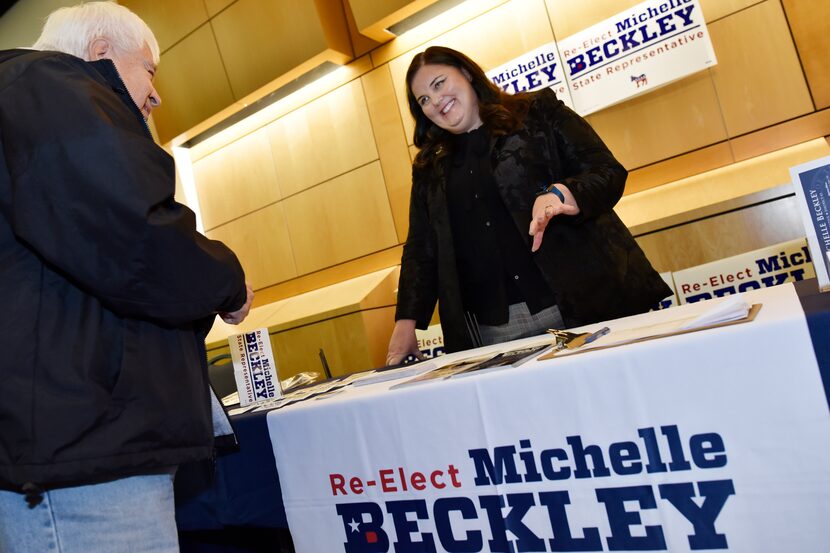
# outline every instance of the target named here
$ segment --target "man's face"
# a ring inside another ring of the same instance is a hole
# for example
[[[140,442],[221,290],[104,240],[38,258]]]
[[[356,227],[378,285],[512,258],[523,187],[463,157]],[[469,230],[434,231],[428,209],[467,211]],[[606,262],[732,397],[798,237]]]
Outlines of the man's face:
[[[112,49],[107,57],[112,60],[132,99],[143,115],[145,120],[149,117],[151,110],[161,104],[161,99],[153,84],[153,80],[156,70],[150,49],[146,45],[142,50],[123,53]]]

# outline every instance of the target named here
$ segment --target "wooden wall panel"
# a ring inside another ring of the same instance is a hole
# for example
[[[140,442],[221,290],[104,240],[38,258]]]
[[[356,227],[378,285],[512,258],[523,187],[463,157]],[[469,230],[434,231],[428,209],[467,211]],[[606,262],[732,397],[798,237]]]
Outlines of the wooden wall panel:
[[[364,365],[368,359],[368,355],[364,348],[350,344],[342,343],[342,339],[339,335],[337,325],[332,321],[325,321],[319,323],[277,333],[271,335],[272,349],[277,362],[278,377],[282,380],[303,372],[315,372],[325,379],[325,374],[320,361],[319,350],[323,349],[328,360],[335,358],[339,360],[346,359],[353,364]],[[339,364],[334,365],[329,361],[330,371],[339,373],[343,370]],[[349,318],[359,318],[356,314]]]
[[[330,61],[335,61],[335,52],[341,56],[337,63],[345,64],[357,57],[350,37],[349,26],[342,0],[313,0],[328,48]]]
[[[361,33],[379,42],[385,42],[394,38],[394,34],[384,30],[434,3],[437,0],[348,0],[356,25]]]
[[[399,271],[397,265],[359,277],[339,282],[335,285],[323,287],[299,295],[252,308],[247,318],[238,325],[229,325],[217,318],[206,339],[208,344],[227,340],[228,336],[261,328],[268,328],[272,334],[360,312],[364,312],[363,323],[390,333],[394,323],[391,316],[385,323],[373,320],[368,314],[386,307],[394,307],[396,299],[395,294],[398,284]],[[384,353],[389,334],[383,339]],[[369,332],[366,336],[370,337],[374,334]]]
[[[355,57],[359,57],[364,55],[379,45],[379,42],[373,40],[359,32],[352,10],[349,4],[349,0],[340,0],[342,4],[348,27],[348,32],[353,52]]]
[[[767,0],[700,0],[701,7],[705,17],[706,22],[709,23],[744,9],[766,1]]]
[[[479,17],[417,47],[389,63],[408,142],[411,144],[414,128],[414,123],[408,109],[406,94],[405,75],[410,62],[415,55],[433,44],[450,47],[465,53],[475,61],[486,71],[509,61],[529,51],[552,41],[553,37],[547,16],[544,0],[513,0],[490,10]]]
[[[284,196],[289,196],[377,159],[378,155],[361,82],[357,79],[335,90],[323,97],[279,119],[267,127],[268,134],[276,167],[277,178]]]
[[[262,328],[269,328],[268,319],[272,317],[283,308],[284,302],[275,302],[268,305],[256,306],[251,309],[248,315],[241,324],[235,325],[226,323],[218,316],[215,317],[210,331],[205,339],[205,343],[209,346],[218,343],[223,343],[227,344],[228,337],[237,334],[250,332]]]
[[[719,64],[711,69],[729,136],[734,137],[812,111],[813,107],[782,7],[777,0],[769,0],[715,22],[708,27]]]
[[[725,201],[790,182],[789,167],[830,154],[830,145],[822,138],[727,166],[637,193],[624,196],[614,209],[629,228]]]
[[[258,130],[272,123],[280,118],[301,108],[331,93],[337,89],[355,80],[372,70],[370,56],[365,56],[345,66],[327,74],[308,84],[301,89],[282,98],[259,111],[227,128],[200,141],[190,148],[191,158],[195,160],[200,159],[242,137]],[[203,129],[210,129],[209,125]]]
[[[282,203],[276,203],[207,232],[207,236],[225,243],[237,254],[245,270],[247,280],[255,290],[296,277],[297,274]]]
[[[378,67],[411,50],[439,37],[491,10],[500,5],[513,2],[513,0],[468,0],[458,4],[442,13],[440,17],[436,17],[414,28],[399,36],[394,40],[383,44],[371,53],[374,65]]]
[[[650,165],[636,170],[629,173],[625,194],[629,194],[655,187],[725,166],[737,161],[743,161],[830,135],[830,109],[824,109],[744,135]]]
[[[280,331],[372,308],[394,305],[399,272],[397,267],[392,266],[376,272],[340,282],[335,285],[311,291],[278,303],[283,306],[267,321],[267,326],[273,331]]]
[[[591,26],[639,4],[643,0],[582,0],[578,2],[571,0],[546,0],[554,33],[558,40],[562,40]]]
[[[590,115],[586,118],[604,140],[620,162],[629,169],[636,168],[717,142],[727,138],[714,88],[708,70],[690,76],[672,84]]]
[[[820,109],[830,106],[830,41],[830,2],[825,1],[811,2],[800,0],[782,0],[785,10],[815,104]]]
[[[161,143],[168,142],[181,132],[189,128],[224,108],[234,101],[218,49],[209,25],[205,24],[186,38],[162,54],[155,85],[162,99],[162,105],[152,112]]]
[[[305,274],[396,245],[397,237],[379,162],[375,162],[283,200],[298,273]]]
[[[729,142],[722,142],[698,150],[629,172],[628,178],[626,182],[625,194],[632,194],[701,173],[728,165],[735,161]]]
[[[154,0],[121,0],[120,4],[124,5],[141,17],[153,31],[162,53],[208,20],[208,15],[203,0],[168,0],[161,2]]]
[[[558,40],[566,38],[591,26],[639,4],[642,0],[584,0],[577,2],[570,0],[546,0],[547,7],[555,34]],[[706,21],[710,22],[766,0],[699,0]]]
[[[416,8],[431,4],[436,0],[427,0],[426,2],[415,0],[346,0],[353,14],[355,21],[359,28],[363,28],[368,27],[383,19],[408,6],[411,6],[410,11]]]
[[[204,227],[210,229],[278,201],[281,197],[268,138],[263,130],[250,134],[193,164],[194,175]]]
[[[335,284],[376,271],[399,265],[402,253],[402,246],[398,245],[391,248],[383,250],[306,275],[302,277],[263,289],[257,290],[254,302],[255,305],[262,305]]]
[[[396,95],[388,65],[384,66],[362,77],[363,85],[373,129],[377,144],[381,166],[399,242],[405,242],[408,229],[409,203],[411,184],[411,164],[403,125],[396,99]]]
[[[236,0],[203,0],[208,13],[210,17],[214,16],[218,13]]]
[[[361,316],[366,335],[368,337],[367,344],[368,351],[371,362],[370,367],[381,367],[386,365],[386,357],[389,341],[391,337],[395,322],[395,306],[389,307],[362,311]]]
[[[391,324],[387,335],[377,324],[379,320],[394,321],[394,307],[387,307],[364,314],[359,312],[272,334],[271,339],[280,379],[284,379],[304,371],[313,371],[323,374],[318,350],[323,349],[333,376],[340,376],[383,365],[383,361],[377,362],[378,344],[386,338],[383,348],[388,344],[388,338],[391,333]],[[368,325],[364,318],[368,319]]]
[[[830,109],[825,109],[821,111],[814,112],[794,120],[789,121],[736,138],[730,141],[736,162],[743,160],[818,138],[830,136]]]
[[[428,44],[437,44],[449,46],[463,52],[472,58],[486,71],[540,46],[551,42],[554,38],[546,14],[543,0],[514,0],[496,7],[472,21],[460,26]]]
[[[326,28],[314,2],[298,2],[290,0],[274,0],[267,2],[256,0],[238,0],[211,20],[218,46],[226,66],[228,75],[235,98],[239,99],[267,84],[274,79],[304,64],[311,66],[321,63],[323,58],[314,63],[310,61],[334,53],[333,45],[329,43]],[[352,57],[347,28],[341,6],[337,5],[338,13],[343,20],[341,32],[346,41],[338,43],[348,51],[339,51],[339,62],[343,63]]]
[[[731,212],[638,237],[637,241],[657,271],[676,271],[804,236],[804,232],[795,198],[791,196],[786,198]]]

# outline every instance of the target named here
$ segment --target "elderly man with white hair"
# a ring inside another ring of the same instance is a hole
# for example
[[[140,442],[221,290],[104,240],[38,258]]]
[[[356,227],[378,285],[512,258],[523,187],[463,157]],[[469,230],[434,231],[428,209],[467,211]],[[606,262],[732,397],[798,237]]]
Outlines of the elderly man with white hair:
[[[145,119],[162,101],[152,82],[159,59],[158,44],[146,24],[128,9],[111,2],[92,2],[54,11],[33,48],[0,51],[0,303],[4,310],[0,325],[0,553],[63,552],[178,551],[172,494],[172,475],[179,464],[211,457],[215,435],[203,340],[216,313],[232,324],[246,317],[253,297],[237,258],[228,248],[197,233],[193,212],[173,200],[175,181],[172,158],[152,140]]]

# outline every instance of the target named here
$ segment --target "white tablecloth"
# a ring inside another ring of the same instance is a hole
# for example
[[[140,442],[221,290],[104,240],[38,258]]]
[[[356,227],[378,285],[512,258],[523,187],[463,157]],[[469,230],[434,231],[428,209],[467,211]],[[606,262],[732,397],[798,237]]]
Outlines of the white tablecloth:
[[[791,284],[744,294],[748,301],[764,305],[754,322],[525,364],[498,372],[389,390],[394,381],[351,389],[323,400],[311,400],[268,413],[268,422],[292,537],[299,553],[416,551],[549,551],[667,550],[672,551],[722,550],[748,552],[827,552],[830,542],[830,418],[804,316]],[[607,323],[613,332],[697,312],[712,305],[694,304]],[[539,342],[538,337],[509,345]]]

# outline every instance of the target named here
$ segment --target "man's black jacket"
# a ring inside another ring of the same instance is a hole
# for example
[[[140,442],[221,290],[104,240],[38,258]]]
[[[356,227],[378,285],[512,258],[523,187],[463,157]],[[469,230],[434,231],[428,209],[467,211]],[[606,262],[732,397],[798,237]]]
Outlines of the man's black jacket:
[[[133,474],[151,473],[212,454],[212,429],[203,338],[215,312],[240,309],[245,299],[244,273],[234,254],[221,243],[206,239],[196,231],[194,213],[173,200],[175,178],[172,158],[154,143],[139,112],[110,60],[88,63],[63,53],[16,50],[0,52],[0,351],[0,488],[20,491],[27,483],[44,488],[103,481]]]

